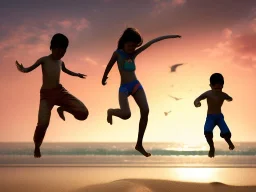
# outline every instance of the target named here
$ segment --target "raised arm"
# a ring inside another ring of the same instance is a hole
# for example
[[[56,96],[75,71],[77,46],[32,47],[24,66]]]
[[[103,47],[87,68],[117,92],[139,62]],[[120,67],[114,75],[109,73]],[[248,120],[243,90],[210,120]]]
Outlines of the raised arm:
[[[152,45],[152,44],[165,39],[174,38],[181,38],[181,36],[179,35],[167,35],[165,36],[161,36],[150,41],[145,44],[136,50],[135,49],[135,53],[134,55],[136,56],[141,53],[141,52],[145,50]]]
[[[200,101],[206,99],[209,91],[207,91],[205,92],[195,99],[194,104],[196,107],[200,107],[201,105]]]
[[[224,96],[224,99],[230,102],[230,101],[234,101],[232,100],[234,99],[227,94],[223,92]]]
[[[22,73],[27,73],[32,71],[38,67],[39,65],[43,64],[44,60],[44,57],[43,57],[39,59],[31,66],[26,68],[22,65],[22,64],[17,61],[16,60],[16,65],[19,71],[24,72]]]
[[[118,53],[114,52],[109,62],[110,63],[108,63],[103,76],[102,80],[102,84],[105,85],[106,83],[106,81],[108,77],[107,77],[113,66],[117,60],[117,54]]]

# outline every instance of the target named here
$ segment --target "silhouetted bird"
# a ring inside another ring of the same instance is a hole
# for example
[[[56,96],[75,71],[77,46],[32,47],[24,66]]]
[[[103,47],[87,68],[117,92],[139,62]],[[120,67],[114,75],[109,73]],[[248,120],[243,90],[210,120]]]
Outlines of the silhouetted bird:
[[[177,101],[182,99],[183,98],[172,97],[174,96],[168,95],[170,97],[176,100]]]
[[[177,67],[181,66],[182,65],[184,64],[182,63],[178,64],[177,64],[170,66],[171,71],[169,72],[176,72]]]
[[[171,111],[167,112],[164,112],[165,116],[167,116]]]

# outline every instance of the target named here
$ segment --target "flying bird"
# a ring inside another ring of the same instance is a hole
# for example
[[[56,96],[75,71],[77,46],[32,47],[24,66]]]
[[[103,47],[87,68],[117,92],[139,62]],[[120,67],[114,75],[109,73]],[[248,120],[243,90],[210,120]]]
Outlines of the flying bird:
[[[174,96],[168,95],[170,97],[176,100],[177,101],[182,99],[183,98],[172,97]]]
[[[178,63],[180,64],[175,64],[171,66],[170,67],[171,71],[169,72],[176,72],[177,67],[181,66],[185,63]]]
[[[167,112],[164,112],[165,116],[167,116],[171,111]]]

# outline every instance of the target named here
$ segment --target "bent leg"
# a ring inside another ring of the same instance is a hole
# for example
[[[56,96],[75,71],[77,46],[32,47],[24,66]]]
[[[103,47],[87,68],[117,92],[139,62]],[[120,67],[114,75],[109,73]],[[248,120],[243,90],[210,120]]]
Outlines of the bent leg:
[[[130,118],[131,117],[131,113],[128,101],[128,97],[126,93],[122,92],[119,92],[119,101],[120,109],[108,109],[108,115],[107,120],[111,125],[112,123],[112,116],[115,116],[120,118],[124,120],[126,120]]]
[[[85,105],[78,99],[63,88],[62,92],[61,93],[60,99],[57,104],[57,105],[61,106],[57,109],[57,111],[60,117],[64,120],[65,120],[65,118],[63,112],[65,111],[73,115],[77,120],[82,120],[80,121],[87,119],[89,112]]]
[[[141,115],[139,125],[139,129],[137,143],[135,149],[137,150],[145,156],[148,157],[152,155],[144,150],[146,149],[143,148],[143,139],[144,135],[147,125],[148,122],[149,108],[147,100],[146,95],[143,89],[140,89],[136,91],[136,92],[133,96],[136,102],[140,109],[140,113]]]
[[[38,121],[37,126],[34,133],[34,138],[33,138],[35,146],[34,156],[37,157],[41,157],[40,148],[41,145],[45,136],[46,131],[49,125],[51,113],[51,111],[54,105],[45,99],[41,100],[40,99],[40,103],[38,117]]]
[[[224,119],[224,116],[223,116],[219,119],[218,123],[218,127],[219,127],[221,132],[220,133],[220,137],[224,138],[227,143],[228,143],[230,151],[231,149],[232,151],[235,147],[232,142],[231,139],[232,134],[231,133]]]
[[[208,155],[211,158],[215,156],[215,149],[213,139],[213,130],[215,126],[215,123],[213,117],[210,115],[208,115],[206,119],[206,121],[204,127],[204,134],[208,144],[210,148]]]

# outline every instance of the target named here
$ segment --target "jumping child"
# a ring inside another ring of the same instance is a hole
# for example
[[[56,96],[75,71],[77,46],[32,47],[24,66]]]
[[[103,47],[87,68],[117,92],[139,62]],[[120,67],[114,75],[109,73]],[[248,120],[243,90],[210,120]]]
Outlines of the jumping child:
[[[116,61],[118,66],[119,71],[121,78],[121,84],[119,90],[119,101],[120,109],[108,109],[107,114],[107,119],[108,123],[112,124],[112,116],[115,116],[125,120],[130,119],[131,113],[128,101],[128,96],[132,95],[140,109],[140,113],[141,115],[139,125],[139,130],[137,143],[135,149],[148,158],[151,154],[145,151],[142,143],[148,120],[149,109],[146,96],[144,90],[142,86],[138,80],[135,74],[136,67],[135,64],[135,59],[138,55],[149,47],[153,44],[159,41],[170,38],[179,38],[182,36],[176,35],[168,35],[159,37],[148,42],[141,47],[143,40],[140,34],[137,29],[133,28],[127,28],[123,33],[121,37],[118,42],[117,50],[115,50],[107,66],[104,74],[102,80],[102,84],[106,85],[107,78],[109,73]]]
[[[68,92],[60,83],[60,74],[61,70],[69,75],[79,77],[84,79],[86,75],[78,73],[75,73],[67,69],[64,62],[60,59],[65,55],[69,42],[68,38],[64,34],[56,33],[52,38],[51,42],[50,49],[52,53],[50,55],[42,57],[35,62],[32,66],[26,68],[16,60],[16,65],[19,71],[25,73],[31,72],[36,69],[40,64],[42,68],[43,82],[42,86],[40,90],[40,103],[38,117],[38,122],[34,134],[34,138],[33,138],[35,146],[34,155],[35,158],[41,158],[40,146],[41,146],[47,129],[49,125],[51,115],[51,111],[54,105],[58,105],[57,111],[61,119],[65,120],[64,111],[69,113],[73,115],[77,120],[83,120],[87,119],[89,113],[88,110],[82,102]]]
[[[215,73],[211,75],[210,80],[210,84],[211,90],[207,91],[199,96],[194,102],[195,107],[200,107],[201,105],[200,101],[206,99],[207,99],[208,109],[207,116],[204,128],[204,134],[208,143],[210,147],[210,149],[208,155],[211,158],[215,156],[215,149],[213,139],[213,130],[216,125],[220,128],[221,133],[220,134],[221,137],[225,139],[229,146],[229,149],[232,150],[235,148],[231,140],[231,133],[226,123],[225,124],[224,116],[221,111],[221,108],[223,104],[224,100],[229,101],[229,102],[233,100],[229,95],[223,92],[222,91],[224,83],[224,79],[222,75],[219,73]]]

